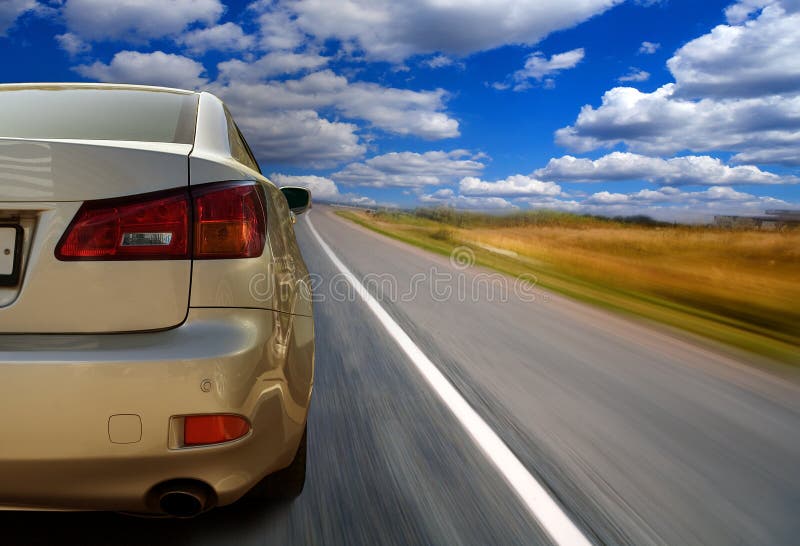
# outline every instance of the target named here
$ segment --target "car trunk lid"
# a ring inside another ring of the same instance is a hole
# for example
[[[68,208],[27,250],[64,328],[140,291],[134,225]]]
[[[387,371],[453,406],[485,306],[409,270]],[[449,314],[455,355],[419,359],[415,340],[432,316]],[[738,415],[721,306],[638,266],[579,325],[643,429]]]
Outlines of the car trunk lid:
[[[55,256],[56,247],[84,201],[118,198],[188,186],[188,156],[192,148],[191,144],[119,141],[23,139],[0,138],[0,301],[0,333],[47,333],[120,332],[164,329],[182,323],[188,310],[191,273],[191,259],[100,261],[63,261]]]

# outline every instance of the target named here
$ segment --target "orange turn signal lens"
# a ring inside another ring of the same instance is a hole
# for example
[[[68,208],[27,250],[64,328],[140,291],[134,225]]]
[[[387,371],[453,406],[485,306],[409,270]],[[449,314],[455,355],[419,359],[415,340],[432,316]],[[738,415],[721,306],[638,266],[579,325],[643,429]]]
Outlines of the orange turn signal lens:
[[[242,437],[250,431],[250,424],[245,418],[235,415],[196,415],[184,417],[184,446],[193,446],[215,444],[231,441]]]

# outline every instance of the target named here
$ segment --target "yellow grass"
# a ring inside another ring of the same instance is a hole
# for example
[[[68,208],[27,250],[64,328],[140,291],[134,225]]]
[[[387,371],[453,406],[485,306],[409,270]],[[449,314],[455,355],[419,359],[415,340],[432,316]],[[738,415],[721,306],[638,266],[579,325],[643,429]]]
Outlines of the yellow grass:
[[[503,226],[503,222],[492,218],[490,226],[480,221],[439,222],[408,214],[369,215],[349,212],[342,215],[373,229],[444,254],[455,246],[465,244],[475,249],[479,263],[512,274],[535,273],[544,285],[575,297],[656,320],[785,361],[800,363],[800,230],[778,232],[736,231],[690,226],[644,226],[579,218],[529,225]],[[518,253],[515,258],[486,250],[486,246]]]

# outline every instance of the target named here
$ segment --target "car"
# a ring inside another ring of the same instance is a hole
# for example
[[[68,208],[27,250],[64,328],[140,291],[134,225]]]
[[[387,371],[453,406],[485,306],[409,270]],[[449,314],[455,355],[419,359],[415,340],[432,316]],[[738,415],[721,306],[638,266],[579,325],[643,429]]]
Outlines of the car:
[[[314,379],[314,325],[308,273],[294,234],[295,216],[310,208],[311,194],[303,188],[278,188],[265,177],[224,102],[210,93],[129,84],[0,84],[0,409],[0,509],[97,510],[190,517],[245,497],[260,502],[294,498],[302,492],[306,473],[307,420]]]

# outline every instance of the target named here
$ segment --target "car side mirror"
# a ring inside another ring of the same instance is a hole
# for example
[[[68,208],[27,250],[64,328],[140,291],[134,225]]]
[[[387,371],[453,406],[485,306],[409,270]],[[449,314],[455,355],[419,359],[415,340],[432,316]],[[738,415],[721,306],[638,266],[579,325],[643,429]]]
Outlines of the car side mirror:
[[[280,189],[286,199],[291,212],[297,215],[302,214],[311,208],[311,194],[309,190],[304,188],[287,186]]]

